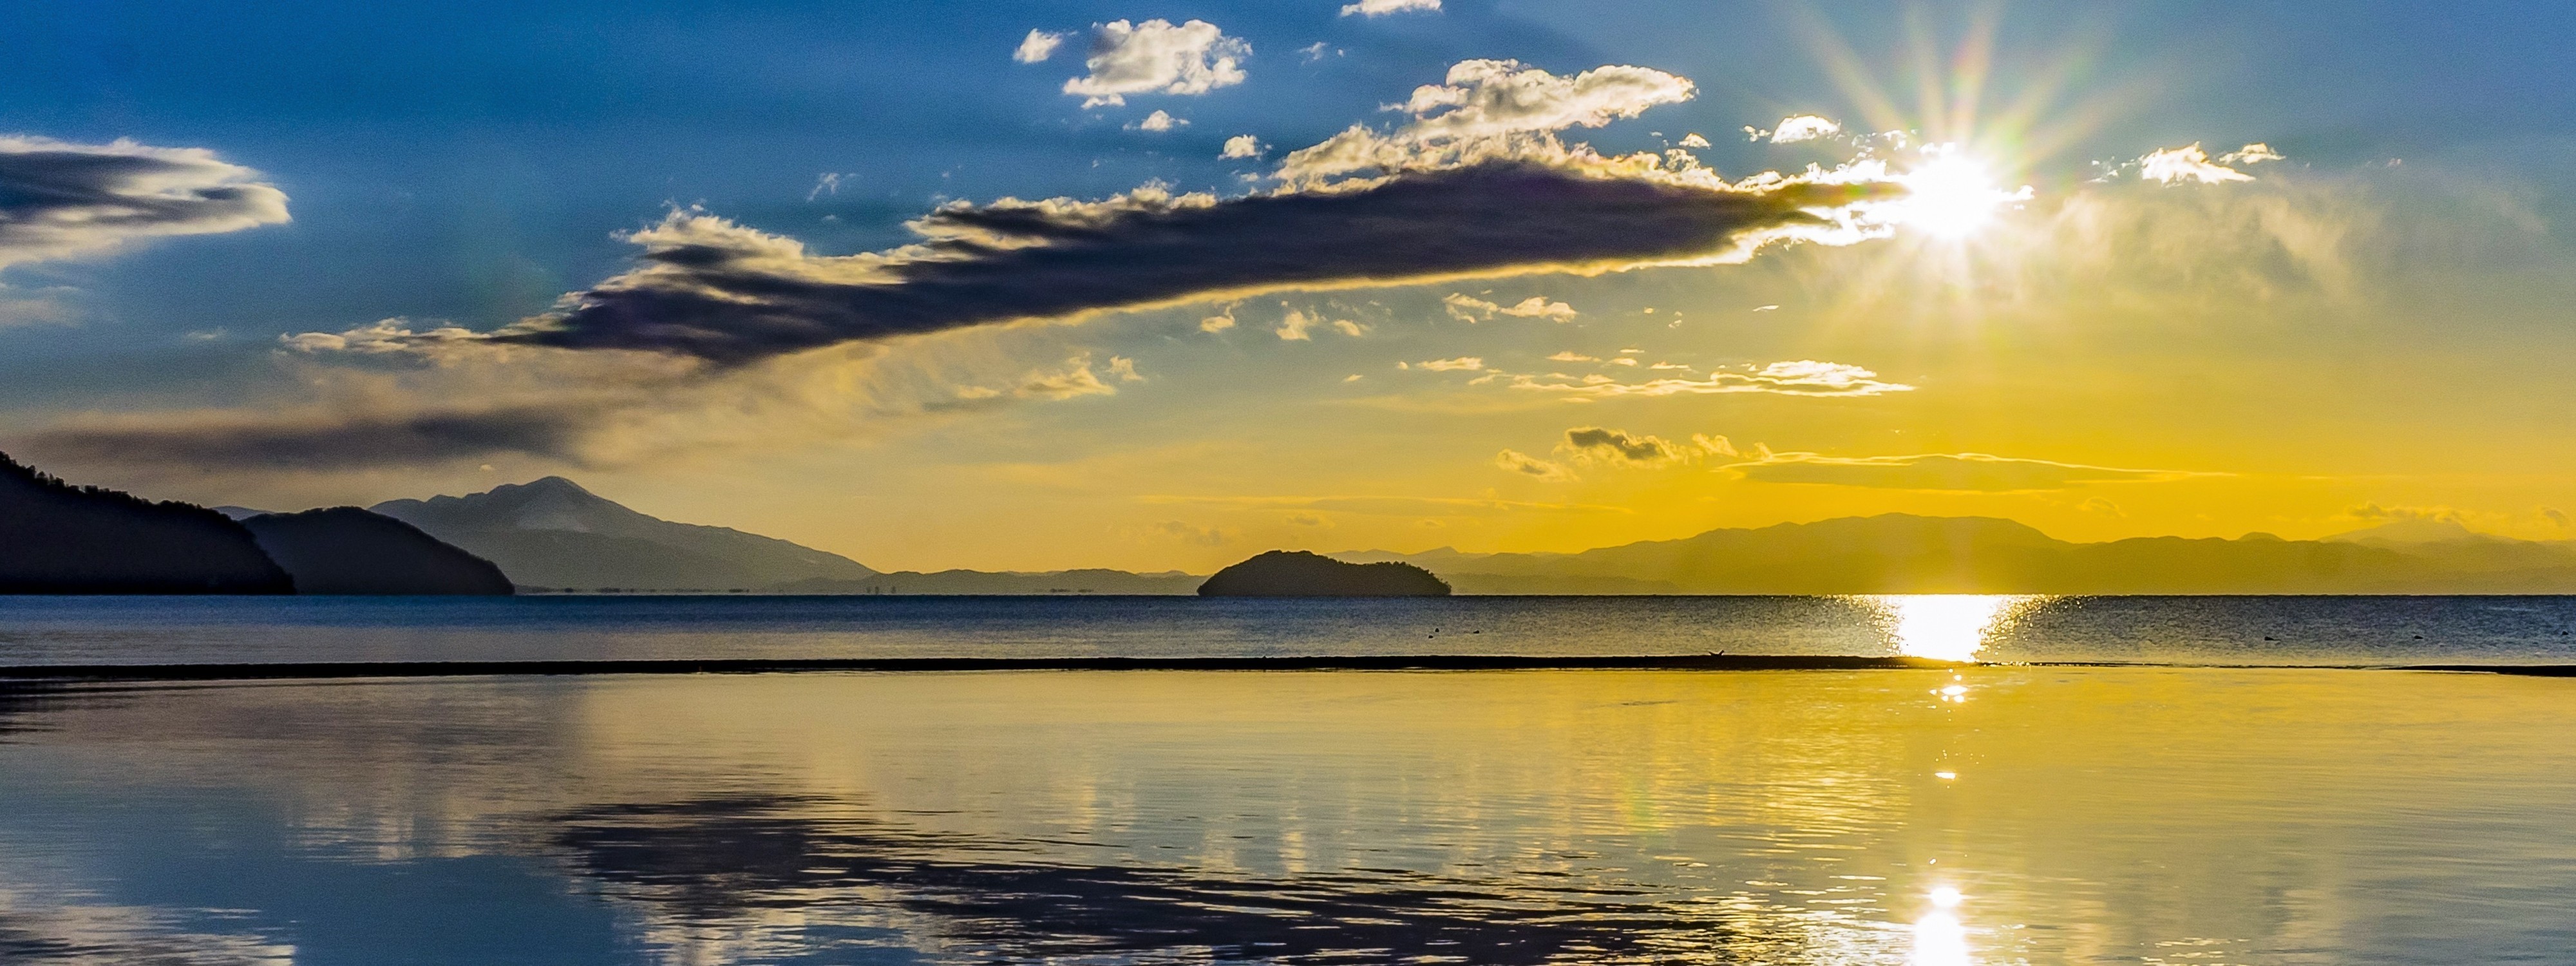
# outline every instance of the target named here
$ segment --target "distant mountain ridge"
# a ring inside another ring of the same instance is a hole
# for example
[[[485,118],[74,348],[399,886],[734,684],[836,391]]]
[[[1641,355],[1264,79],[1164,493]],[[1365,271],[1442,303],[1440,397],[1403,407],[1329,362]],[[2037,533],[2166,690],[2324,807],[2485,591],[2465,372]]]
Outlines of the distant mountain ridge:
[[[1401,561],[1429,568],[1466,593],[1628,593],[1747,594],[1980,593],[2148,594],[2397,593],[2576,593],[2576,544],[2521,541],[2459,532],[2466,539],[2373,539],[2366,532],[2341,539],[2290,541],[2262,533],[2236,539],[2157,537],[2094,543],[2062,542],[2024,524],[2004,519],[1887,514],[1748,529],[1720,529],[1677,540],[1642,542],[1567,554],[1468,554],[1445,548],[1411,555],[1376,551],[1332,555],[1352,562]],[[2448,531],[2408,526],[2397,537],[2441,536]]]
[[[549,476],[529,483],[504,485],[478,494],[387,501],[370,508],[495,563],[520,586],[538,588],[694,591],[760,590],[804,580],[866,580],[877,572],[845,557],[782,540],[726,528],[671,522],[647,515],[598,496],[562,476]]]

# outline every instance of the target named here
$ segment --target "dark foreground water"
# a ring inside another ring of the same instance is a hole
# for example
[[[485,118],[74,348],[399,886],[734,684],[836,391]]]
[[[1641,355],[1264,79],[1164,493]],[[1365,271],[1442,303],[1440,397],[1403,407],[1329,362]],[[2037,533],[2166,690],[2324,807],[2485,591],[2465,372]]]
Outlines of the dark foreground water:
[[[2570,963],[2576,949],[2576,679],[2375,670],[1989,665],[1952,671],[1064,672],[534,677],[136,685],[0,685],[0,962],[117,964],[1678,963]],[[552,600],[509,602],[0,601],[0,662],[1037,654],[1775,652],[2282,663],[2567,662],[2568,601],[2549,599],[1894,600],[1304,602]]]

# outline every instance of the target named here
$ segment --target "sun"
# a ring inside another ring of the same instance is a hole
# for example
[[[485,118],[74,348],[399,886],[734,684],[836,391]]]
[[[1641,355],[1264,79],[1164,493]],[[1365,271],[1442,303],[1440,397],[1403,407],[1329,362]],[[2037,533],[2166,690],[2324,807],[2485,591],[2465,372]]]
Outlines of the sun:
[[[1923,232],[1944,240],[1963,240],[1993,222],[2002,210],[2032,198],[2032,189],[2026,186],[2010,191],[1999,186],[1990,165],[1954,146],[1939,145],[1923,148],[1920,162],[1890,177],[1906,191],[1904,195],[1882,206],[1874,215],[1879,221]]]

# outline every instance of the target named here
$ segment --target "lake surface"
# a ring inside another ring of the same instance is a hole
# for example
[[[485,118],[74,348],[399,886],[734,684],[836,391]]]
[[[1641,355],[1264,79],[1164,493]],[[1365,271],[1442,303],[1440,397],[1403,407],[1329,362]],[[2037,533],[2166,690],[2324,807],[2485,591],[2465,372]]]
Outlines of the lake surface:
[[[0,687],[0,962],[212,964],[1723,963],[2567,963],[2576,944],[2576,679],[2483,674],[2209,666],[2070,667],[1999,663],[1948,671],[1036,672],[530,677]],[[1280,653],[1795,653],[2141,660],[2190,664],[2569,663],[2566,599],[1694,599],[1369,601],[537,599],[526,601],[0,600],[0,662]]]
[[[2238,665],[2576,662],[2576,597],[1932,597],[1616,597],[1275,600],[1178,597],[528,597],[512,598],[0,597],[0,664],[779,658],[1440,654],[1892,654],[1996,661],[2101,661]]]

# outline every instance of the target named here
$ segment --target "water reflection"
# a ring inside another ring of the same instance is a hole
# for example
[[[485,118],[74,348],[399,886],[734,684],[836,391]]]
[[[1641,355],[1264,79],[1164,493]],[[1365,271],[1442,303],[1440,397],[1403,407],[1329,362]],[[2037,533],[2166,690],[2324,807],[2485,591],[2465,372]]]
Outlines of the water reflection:
[[[2481,676],[2004,667],[1871,673],[1115,674],[796,675],[198,686],[43,695],[0,740],[0,963],[544,963],[548,966],[1477,963],[1765,962],[1779,965],[2147,961],[2183,947],[2245,963],[2559,962],[2576,871],[2565,738],[2576,725],[2566,681]],[[1964,675],[1973,701],[1926,700]]]
[[[2013,622],[2046,598],[2035,595],[1884,595],[1865,598],[1878,614],[1878,622],[1898,655],[1939,660],[1971,662],[1993,636],[2008,629]]]

